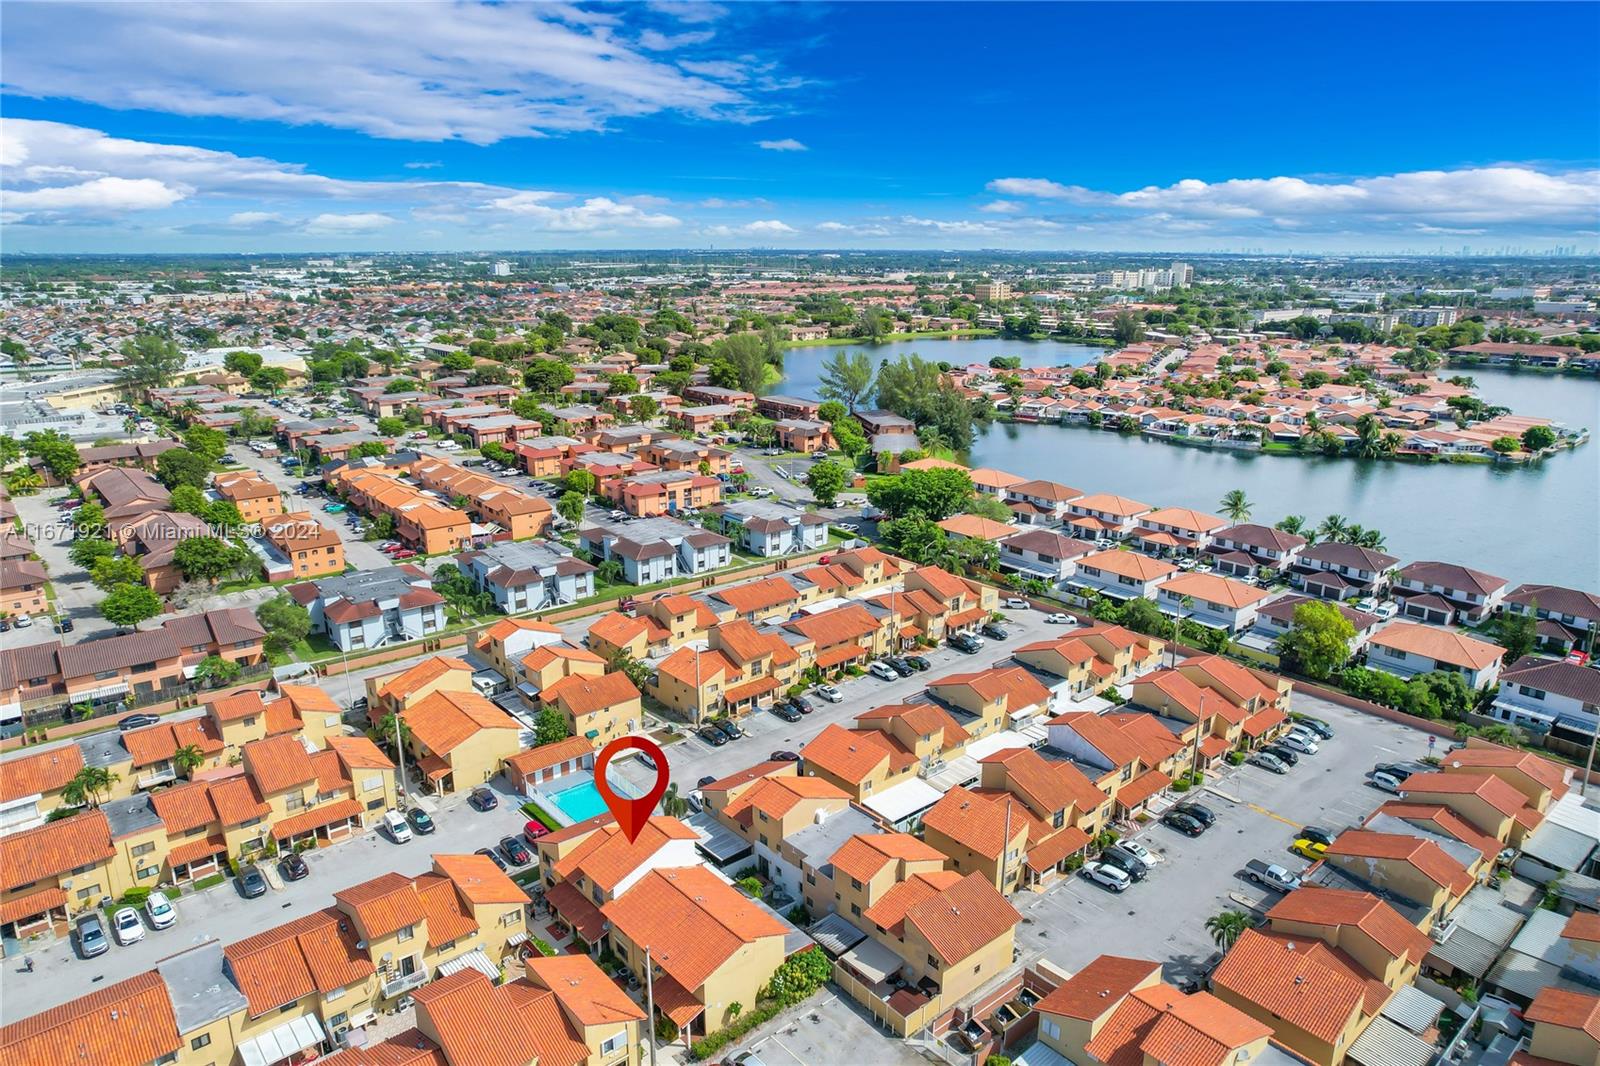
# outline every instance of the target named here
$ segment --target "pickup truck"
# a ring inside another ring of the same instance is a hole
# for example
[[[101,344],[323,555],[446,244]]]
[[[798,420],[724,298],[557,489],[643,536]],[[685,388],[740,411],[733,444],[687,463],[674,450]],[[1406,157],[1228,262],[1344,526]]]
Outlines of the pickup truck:
[[[1249,860],[1246,865],[1245,876],[1251,883],[1268,887],[1283,892],[1289,892],[1300,887],[1301,883],[1300,878],[1289,873],[1284,867],[1259,860]]]

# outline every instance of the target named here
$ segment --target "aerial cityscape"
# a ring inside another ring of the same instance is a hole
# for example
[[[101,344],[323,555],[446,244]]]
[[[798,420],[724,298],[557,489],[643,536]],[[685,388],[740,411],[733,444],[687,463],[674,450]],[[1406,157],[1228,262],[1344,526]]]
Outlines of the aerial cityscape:
[[[910,1066],[1597,1066],[1600,1055],[1600,677],[1600,147],[1600,4],[488,4],[0,4],[0,1064],[7,1066]],[[1465,77],[1399,44],[1496,48]],[[1560,91],[1528,68],[1560,62]]]

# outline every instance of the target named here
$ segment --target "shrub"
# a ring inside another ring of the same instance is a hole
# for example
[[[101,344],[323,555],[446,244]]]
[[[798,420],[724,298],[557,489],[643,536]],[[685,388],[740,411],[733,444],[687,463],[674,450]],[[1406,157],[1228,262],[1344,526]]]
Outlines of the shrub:
[[[1230,765],[1235,766],[1241,765],[1246,761],[1247,757],[1246,753],[1241,751],[1231,751],[1226,756],[1226,760]]]
[[[118,902],[122,905],[137,907],[143,905],[151,894],[152,888],[140,886],[128,889],[122,896]]]
[[[659,1042],[669,1044],[677,1039],[679,1028],[670,1018],[663,1016],[658,1018],[655,1027],[655,1036]]]
[[[1066,872],[1071,873],[1075,873],[1083,867],[1085,860],[1083,854],[1074,854],[1066,858],[1064,865]]]
[[[546,828],[552,831],[556,831],[562,828],[561,824],[557,821],[534,802],[530,801],[520,806],[521,811],[530,818],[537,821]]]
[[[1191,787],[1188,779],[1180,778],[1171,784],[1171,791],[1178,793],[1183,793],[1188,791]]]
[[[785,915],[786,919],[798,927],[804,927],[810,924],[811,918],[808,908],[802,903],[796,903]]]
[[[737,887],[753,898],[758,899],[762,898],[765,889],[759,877],[749,876],[739,878],[736,882]]]
[[[545,957],[551,957],[557,955],[557,950],[549,943],[541,938],[535,937],[533,940],[534,947]]]
[[[219,872],[209,875],[194,882],[193,887],[194,891],[201,891],[222,883],[226,878],[226,874]],[[230,859],[230,866],[234,865]]]

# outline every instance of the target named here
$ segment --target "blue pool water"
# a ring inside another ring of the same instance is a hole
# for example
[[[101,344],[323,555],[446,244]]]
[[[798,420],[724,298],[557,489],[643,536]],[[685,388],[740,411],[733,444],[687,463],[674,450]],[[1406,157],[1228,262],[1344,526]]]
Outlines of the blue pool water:
[[[579,783],[548,795],[556,803],[564,814],[574,821],[580,821],[605,812],[605,804],[594,784],[592,779],[586,778]]]

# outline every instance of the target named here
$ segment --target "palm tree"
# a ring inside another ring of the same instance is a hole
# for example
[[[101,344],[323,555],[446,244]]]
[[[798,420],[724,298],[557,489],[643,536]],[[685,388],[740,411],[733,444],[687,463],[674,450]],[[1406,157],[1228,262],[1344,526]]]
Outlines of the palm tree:
[[[1352,534],[1351,541],[1361,547],[1377,551],[1383,550],[1385,546],[1385,539],[1383,533],[1376,529],[1361,529],[1358,537]]]
[[[174,754],[173,761],[177,773],[185,777],[189,777],[193,771],[204,763],[205,757],[198,745],[189,744],[179,748]]]
[[[1241,522],[1249,518],[1252,510],[1252,506],[1243,489],[1235,489],[1227,492],[1220,502],[1220,508],[1223,515],[1235,522]]]
[[[918,430],[917,434],[924,450],[931,453],[949,449],[951,445],[949,437],[936,427],[926,426]]]
[[[1357,435],[1356,446],[1356,454],[1361,458],[1371,459],[1379,457],[1382,453],[1383,428],[1376,417],[1370,414],[1364,414],[1357,419],[1356,426]]]
[[[1225,951],[1229,950],[1239,938],[1252,924],[1248,914],[1239,910],[1226,910],[1207,919],[1205,923],[1206,930],[1210,933],[1214,943]]]
[[[1346,535],[1349,525],[1342,515],[1333,514],[1326,517],[1318,528],[1318,534],[1323,541],[1342,541]]]
[[[1277,530],[1302,537],[1306,534],[1306,521],[1303,515],[1288,515],[1274,526]]]
[[[70,806],[98,806],[103,793],[109,791],[113,784],[121,780],[120,775],[101,767],[85,767],[76,773],[63,790],[63,798]]]

